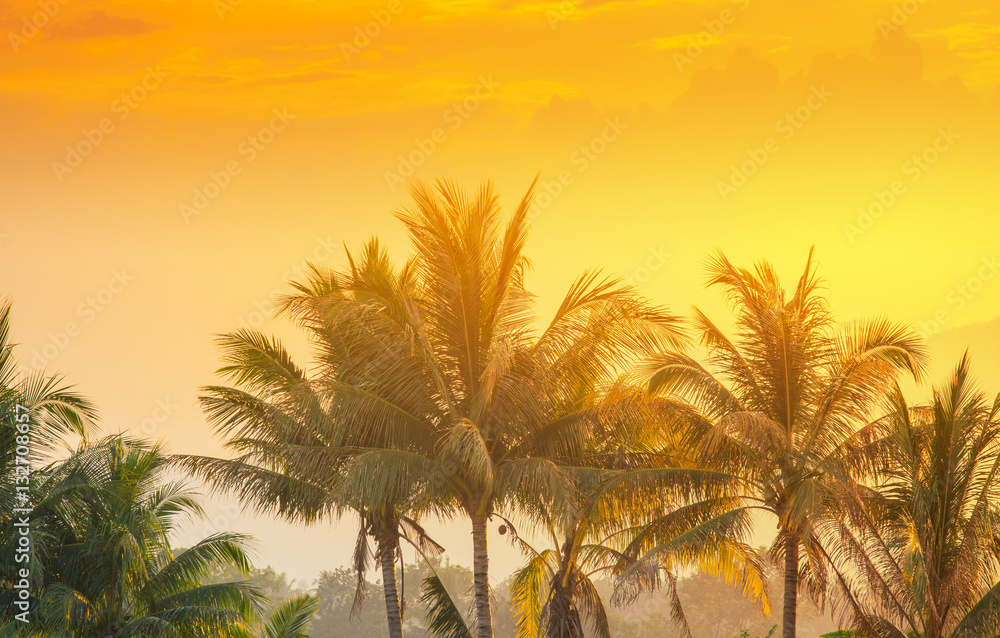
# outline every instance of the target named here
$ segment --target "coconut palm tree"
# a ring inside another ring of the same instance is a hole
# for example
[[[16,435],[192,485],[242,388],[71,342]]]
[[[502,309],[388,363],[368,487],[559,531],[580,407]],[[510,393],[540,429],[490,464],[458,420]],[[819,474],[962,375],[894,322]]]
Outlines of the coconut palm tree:
[[[690,499],[707,493],[698,487],[717,487],[712,477],[682,466],[675,405],[651,396],[622,378],[601,389],[594,388],[579,399],[576,418],[589,420],[588,437],[583,456],[572,470],[576,485],[575,499],[555,504],[535,514],[536,523],[551,539],[550,547],[539,552],[520,539],[515,539],[529,557],[527,565],[516,573],[511,586],[511,596],[516,608],[518,638],[534,638],[542,633],[549,638],[583,638],[584,620],[588,620],[596,637],[609,638],[611,634],[606,610],[592,579],[599,575],[618,579],[612,603],[629,603],[640,593],[662,588],[670,600],[672,615],[684,635],[691,636],[676,587],[681,568],[717,575],[737,586],[767,612],[769,604],[761,563],[753,548],[733,540],[728,533],[714,533],[705,519],[725,512],[725,502],[703,512],[701,517],[679,515]],[[643,538],[655,542],[658,560],[639,564],[625,553]],[[655,523],[672,516],[677,524],[668,538],[666,526]],[[699,535],[699,523],[707,528]]]
[[[575,418],[569,387],[590,383],[596,372],[627,366],[636,356],[679,345],[683,338],[677,317],[645,301],[631,288],[593,271],[574,281],[552,320],[537,332],[530,294],[525,288],[527,221],[533,184],[504,226],[497,196],[489,185],[470,195],[447,182],[439,182],[434,190],[420,182],[411,188],[413,203],[399,214],[415,247],[412,266],[418,284],[413,295],[401,305],[403,324],[424,371],[421,387],[432,389],[434,411],[428,412],[433,455],[444,486],[454,495],[452,501],[472,525],[476,634],[481,638],[493,636],[488,574],[487,521],[505,507],[529,512],[549,503],[570,498],[575,485],[560,463],[574,456],[585,439],[586,420]]]
[[[931,404],[910,408],[897,388],[886,415],[855,436],[855,455],[866,462],[869,488],[859,492],[846,516],[825,523],[827,554],[836,568],[835,589],[853,620],[858,636],[903,638],[911,634],[926,638],[995,636],[1000,630],[1000,449],[1000,394],[990,404],[973,383],[967,356],[962,359],[946,385],[936,390]]]
[[[707,355],[704,365],[684,353],[664,353],[647,366],[650,393],[674,399],[690,411],[688,439],[699,466],[732,476],[735,490],[728,495],[735,501],[727,516],[734,533],[748,534],[753,511],[763,511],[776,518],[778,534],[770,553],[784,564],[783,638],[795,638],[797,594],[800,588],[813,592],[823,591],[825,569],[816,532],[817,523],[836,511],[834,504],[852,480],[844,458],[846,445],[899,375],[921,376],[926,366],[925,350],[914,333],[881,319],[860,322],[838,331],[822,295],[811,252],[804,271],[793,291],[786,294],[772,266],[762,261],[753,271],[735,267],[719,252],[708,263],[708,285],[721,288],[736,317],[733,339],[696,308],[694,326]]]
[[[524,254],[531,189],[504,226],[497,197],[488,184],[472,196],[443,181],[434,189],[418,183],[410,190],[414,202],[398,214],[412,239],[413,255],[398,271],[388,266],[388,256],[374,241],[345,273],[315,271],[280,303],[281,312],[297,321],[312,338],[317,354],[315,375],[293,372],[281,348],[260,349],[260,356],[231,366],[237,382],[246,386],[231,397],[234,402],[247,401],[245,389],[273,383],[261,370],[273,370],[284,397],[311,405],[290,412],[312,415],[295,447],[281,446],[294,476],[337,476],[337,496],[383,513],[376,504],[394,503],[444,515],[459,512],[472,523],[477,636],[492,637],[486,523],[501,507],[533,508],[575,489],[569,476],[558,464],[581,443],[583,423],[560,405],[573,399],[563,391],[574,383],[586,383],[596,371],[627,364],[636,355],[679,345],[679,319],[639,298],[632,289],[592,272],[575,281],[553,319],[539,334],[523,279],[528,263]],[[252,456],[273,442],[258,442],[252,429],[241,435],[247,420],[224,418],[233,428],[233,439]],[[289,470],[268,466],[282,477]]]
[[[45,495],[29,514],[36,560],[32,562],[31,629],[39,635],[98,636],[105,638],[130,638],[140,636],[230,636],[245,638],[260,609],[260,595],[246,583],[203,584],[217,570],[228,567],[248,574],[247,536],[229,533],[216,534],[175,555],[167,539],[179,520],[203,513],[192,491],[182,482],[165,480],[168,458],[160,447],[117,436],[83,446],[71,458],[48,469],[38,494]],[[2,554],[13,553],[13,527],[4,534]],[[24,624],[8,617],[2,631],[16,633],[24,629]],[[3,593],[5,613],[17,592],[8,588]]]
[[[385,454],[396,442],[390,434],[376,432],[365,423],[392,401],[396,407],[419,415],[424,396],[413,402],[392,381],[391,369],[408,365],[396,334],[382,326],[377,299],[403,299],[412,285],[406,270],[396,271],[376,239],[366,244],[357,259],[349,254],[350,268],[340,273],[322,273],[315,269],[311,281],[296,283],[299,294],[286,301],[311,339],[317,364],[312,375],[296,365],[280,342],[254,331],[241,331],[222,337],[223,373],[234,385],[205,387],[200,400],[210,422],[236,456],[232,459],[186,456],[175,458],[217,489],[234,493],[258,513],[275,513],[290,521],[310,524],[322,518],[337,518],[354,511],[360,519],[354,562],[358,585],[355,600],[355,610],[366,597],[365,576],[373,561],[381,570],[390,635],[401,638],[403,602],[396,580],[395,562],[402,560],[400,541],[408,542],[425,554],[438,554],[444,550],[431,539],[415,519],[424,511],[436,509],[424,473],[407,458]],[[386,471],[393,462],[398,466],[394,472]]]

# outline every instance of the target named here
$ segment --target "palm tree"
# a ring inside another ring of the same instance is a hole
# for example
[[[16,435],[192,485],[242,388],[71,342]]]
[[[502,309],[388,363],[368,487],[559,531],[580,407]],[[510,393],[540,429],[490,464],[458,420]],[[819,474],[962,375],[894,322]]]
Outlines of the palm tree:
[[[344,273],[322,273],[314,269],[312,280],[295,284],[299,294],[285,301],[313,342],[317,365],[312,376],[296,365],[280,342],[253,331],[240,331],[220,338],[225,366],[220,371],[235,385],[205,387],[200,401],[217,433],[226,439],[226,447],[238,454],[233,460],[184,455],[175,459],[219,490],[235,493],[259,513],[275,513],[290,521],[310,524],[324,517],[338,518],[353,510],[360,522],[353,564],[357,575],[356,611],[366,596],[365,579],[372,557],[381,570],[390,636],[402,638],[403,601],[396,580],[395,562],[402,560],[400,541],[408,542],[425,555],[443,552],[415,520],[423,511],[435,509],[424,473],[413,470],[410,458],[391,455],[393,439],[366,426],[369,412],[383,410],[390,400],[417,415],[422,406],[407,401],[386,371],[407,366],[406,357],[386,354],[403,351],[395,334],[382,326],[377,299],[402,299],[411,285],[407,271],[397,272],[376,239],[368,243]],[[374,539],[374,553],[369,547],[369,539]]]
[[[574,485],[558,463],[580,444],[583,424],[558,406],[568,400],[563,390],[577,382],[586,383],[596,371],[627,364],[637,352],[648,353],[679,345],[678,318],[641,300],[632,289],[592,272],[575,281],[551,323],[538,335],[523,277],[529,263],[523,253],[531,189],[504,228],[496,195],[488,184],[472,197],[441,181],[435,190],[418,183],[410,190],[414,203],[399,214],[413,242],[414,256],[397,270],[389,266],[388,255],[373,241],[345,273],[313,271],[308,281],[296,283],[296,293],[282,300],[281,310],[309,331],[317,351],[316,375],[307,376],[289,363],[280,345],[257,348],[252,357],[233,361],[230,368],[243,389],[227,395],[235,403],[244,402],[263,416],[271,407],[256,404],[247,395],[275,391],[296,405],[280,412],[310,415],[277,439],[260,438],[247,419],[219,416],[248,458],[280,449],[283,458],[266,467],[279,477],[336,476],[336,488],[319,490],[326,502],[352,502],[364,511],[377,511],[387,521],[409,509],[446,515],[459,512],[470,519],[473,533],[476,634],[481,638],[492,637],[486,523],[500,507],[536,508],[540,502],[566,496]],[[272,500],[284,506],[305,492],[291,486]],[[209,389],[215,400],[229,389]]]
[[[614,543],[621,531],[607,535],[601,531],[610,527],[625,524],[624,520],[607,520],[608,514],[621,512],[624,508],[601,508],[594,497],[595,490],[584,491],[585,501],[578,514],[568,521],[549,520],[542,528],[550,538],[551,546],[539,551],[518,538],[518,543],[528,558],[526,565],[516,572],[511,582],[510,593],[515,615],[518,638],[535,638],[542,635],[552,638],[582,638],[584,634],[584,621],[588,621],[598,638],[610,638],[610,629],[606,609],[593,581],[599,575],[613,575],[629,562]],[[637,571],[636,575],[650,581],[654,579],[649,573]],[[676,592],[668,581],[668,595],[676,600]]]
[[[650,304],[616,279],[602,279],[598,273],[586,273],[574,282],[552,320],[539,334],[523,278],[528,265],[524,252],[533,184],[503,228],[497,196],[488,184],[471,196],[444,181],[433,190],[419,182],[410,189],[414,202],[399,214],[414,244],[413,268],[418,285],[413,295],[402,304],[405,331],[422,363],[420,387],[432,389],[429,450],[436,460],[442,482],[454,495],[453,503],[472,523],[476,635],[485,638],[493,636],[488,575],[487,521],[501,509],[513,507],[525,512],[571,496],[574,481],[559,463],[577,455],[587,427],[570,404],[576,395],[565,392],[576,384],[590,384],[596,374],[627,366],[636,356],[679,345],[683,337],[676,316]]]
[[[164,473],[170,461],[161,448],[118,436],[82,446],[71,458],[48,469],[38,492],[45,496],[30,512],[36,559],[32,571],[41,582],[32,587],[32,630],[47,635],[99,636],[103,638],[129,638],[139,636],[231,636],[244,638],[260,607],[260,595],[245,582],[203,583],[220,568],[229,567],[248,574],[247,536],[220,532],[175,555],[167,539],[179,519],[202,514],[194,494],[183,482],[165,480]],[[13,529],[4,534],[2,552],[13,552]],[[2,631],[17,631],[20,622],[10,620]],[[7,588],[3,597],[10,600],[16,592]]]
[[[353,441],[326,437],[320,432],[333,433],[336,428],[320,411],[288,411],[277,404],[288,399],[288,389],[253,394],[234,388],[209,386],[202,397],[202,403],[219,433],[227,437],[226,446],[237,451],[239,457],[232,459],[179,455],[173,460],[192,471],[219,491],[237,494],[248,507],[261,514],[276,514],[289,521],[311,524],[325,518],[341,518],[351,510],[357,515],[359,522],[353,564],[357,579],[354,610],[358,610],[367,597],[366,574],[374,563],[381,571],[390,635],[402,637],[403,601],[396,577],[395,562],[402,561],[401,541],[408,542],[426,555],[438,555],[444,549],[433,541],[416,520],[405,514],[407,493],[383,491],[379,500],[372,501],[345,488],[344,477],[357,470],[359,450]],[[277,344],[262,341],[262,334],[239,333],[227,337],[226,358],[247,361],[254,356],[285,357]],[[301,374],[290,366],[283,371],[288,374]],[[305,390],[301,387],[293,391],[301,396]],[[233,429],[237,423],[241,429],[238,435]],[[261,377],[271,371],[260,370]]]
[[[592,579],[599,575],[616,577],[617,585],[612,603],[630,603],[638,594],[663,587],[670,601],[673,618],[685,635],[691,636],[676,587],[680,568],[718,575],[737,586],[766,611],[769,605],[762,566],[752,547],[734,542],[726,533],[697,533],[698,517],[678,516],[686,500],[702,492],[697,484],[713,485],[713,478],[680,466],[675,406],[621,379],[602,389],[593,388],[580,397],[576,418],[589,420],[587,445],[573,472],[576,485],[575,497],[534,514],[536,521],[552,541],[549,548],[539,552],[514,536],[529,558],[527,565],[516,573],[511,586],[511,597],[515,605],[519,638],[534,638],[542,633],[551,638],[583,638],[585,618],[598,638],[611,638],[608,616]],[[639,564],[625,552],[648,539],[655,539],[658,560]],[[669,538],[667,526],[657,524],[672,516],[682,526]],[[717,506],[704,514],[717,515],[722,508]],[[678,543],[677,535],[689,539]]]
[[[1000,395],[990,404],[974,385],[967,356],[962,359],[946,386],[935,391],[931,405],[909,407],[898,390],[893,393],[889,413],[855,436],[855,455],[866,460],[870,487],[854,499],[845,519],[829,521],[826,526],[828,555],[837,571],[835,586],[852,618],[858,635],[903,638],[911,634],[926,638],[995,636],[1000,630],[1000,417]]]
[[[926,365],[925,350],[912,332],[881,319],[860,322],[838,333],[821,294],[810,251],[805,270],[790,297],[785,293],[772,266],[763,261],[752,271],[736,268],[720,252],[708,262],[708,285],[720,287],[735,316],[735,337],[731,339],[697,308],[693,323],[707,354],[705,366],[684,353],[665,353],[649,364],[649,392],[674,399],[691,411],[688,431],[695,458],[702,467],[733,477],[732,507],[726,515],[734,534],[746,534],[751,529],[751,513],[758,509],[777,518],[778,535],[771,550],[774,559],[784,561],[783,638],[795,638],[797,594],[801,586],[812,592],[822,591],[825,569],[815,525],[829,515],[845,485],[850,485],[849,466],[844,463],[845,446],[900,374],[921,375]]]

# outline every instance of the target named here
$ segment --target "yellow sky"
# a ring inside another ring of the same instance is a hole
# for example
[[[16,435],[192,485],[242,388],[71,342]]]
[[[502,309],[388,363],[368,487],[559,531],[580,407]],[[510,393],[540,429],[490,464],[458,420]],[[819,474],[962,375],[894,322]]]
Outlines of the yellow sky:
[[[306,259],[342,264],[343,250],[377,233],[400,255],[406,240],[390,212],[405,201],[405,179],[448,176],[470,186],[490,177],[512,204],[540,170],[542,181],[529,250],[541,313],[551,312],[573,276],[594,265],[631,278],[648,294],[684,313],[693,303],[721,317],[720,301],[702,288],[702,260],[717,246],[739,263],[770,258],[791,281],[813,244],[837,315],[845,320],[878,314],[951,334],[934,340],[940,375],[969,344],[983,379],[995,392],[1000,381],[1000,278],[995,278],[1000,226],[996,152],[1000,135],[1000,4],[994,0],[842,0],[820,3],[795,0],[517,2],[513,0],[330,2],[251,0],[152,1],[0,0],[0,291],[15,299],[14,334],[26,364],[38,358],[67,374],[104,407],[107,431],[145,426],[145,434],[166,439],[175,451],[213,453],[219,450],[194,403],[197,386],[215,381],[213,334],[258,323],[258,309]],[[266,560],[302,579],[347,560],[347,536],[315,530],[293,546],[282,543],[286,528],[238,514],[228,525],[260,534]],[[443,533],[456,561],[469,561],[463,528]],[[500,576],[516,566],[514,555],[493,561]],[[261,323],[294,340],[286,326]]]

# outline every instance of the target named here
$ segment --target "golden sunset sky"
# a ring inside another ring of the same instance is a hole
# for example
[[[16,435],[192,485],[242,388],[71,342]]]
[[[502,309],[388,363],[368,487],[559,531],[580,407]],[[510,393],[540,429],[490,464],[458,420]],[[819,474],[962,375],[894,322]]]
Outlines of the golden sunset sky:
[[[768,258],[792,285],[813,245],[839,320],[884,315],[930,333],[937,381],[969,346],[980,378],[991,394],[1000,390],[1000,162],[1000,3],[995,0],[836,0],[633,1],[399,0],[369,2],[240,0],[159,1],[0,0],[0,293],[14,300],[14,334],[23,364],[65,373],[104,409],[103,432],[127,431],[166,441],[175,453],[220,453],[196,404],[197,387],[217,381],[214,335],[248,325],[279,333],[304,360],[304,342],[287,325],[262,318],[268,301],[308,260],[334,267],[371,235],[379,235],[401,259],[409,246],[392,212],[406,202],[406,180],[448,177],[470,188],[492,178],[511,208],[541,171],[529,251],[540,316],[549,315],[576,274],[595,266],[628,278],[650,296],[683,314],[694,304],[718,318],[727,316],[716,294],[703,288],[704,258],[717,247],[740,265]],[[319,572],[347,562],[354,536],[351,521],[307,531],[229,511],[214,500],[218,526],[258,534],[262,560],[308,584]],[[459,522],[434,528],[457,563],[471,562],[468,530]],[[519,557],[497,541],[492,565],[497,579],[517,568]],[[178,542],[204,535],[212,524],[192,527]]]

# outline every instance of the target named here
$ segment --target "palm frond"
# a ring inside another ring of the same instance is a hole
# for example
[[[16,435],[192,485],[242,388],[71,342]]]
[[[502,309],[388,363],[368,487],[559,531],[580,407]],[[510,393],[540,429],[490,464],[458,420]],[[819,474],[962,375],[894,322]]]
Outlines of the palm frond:
[[[431,574],[423,580],[419,602],[427,607],[428,630],[436,638],[474,638],[463,615],[437,574]]]

